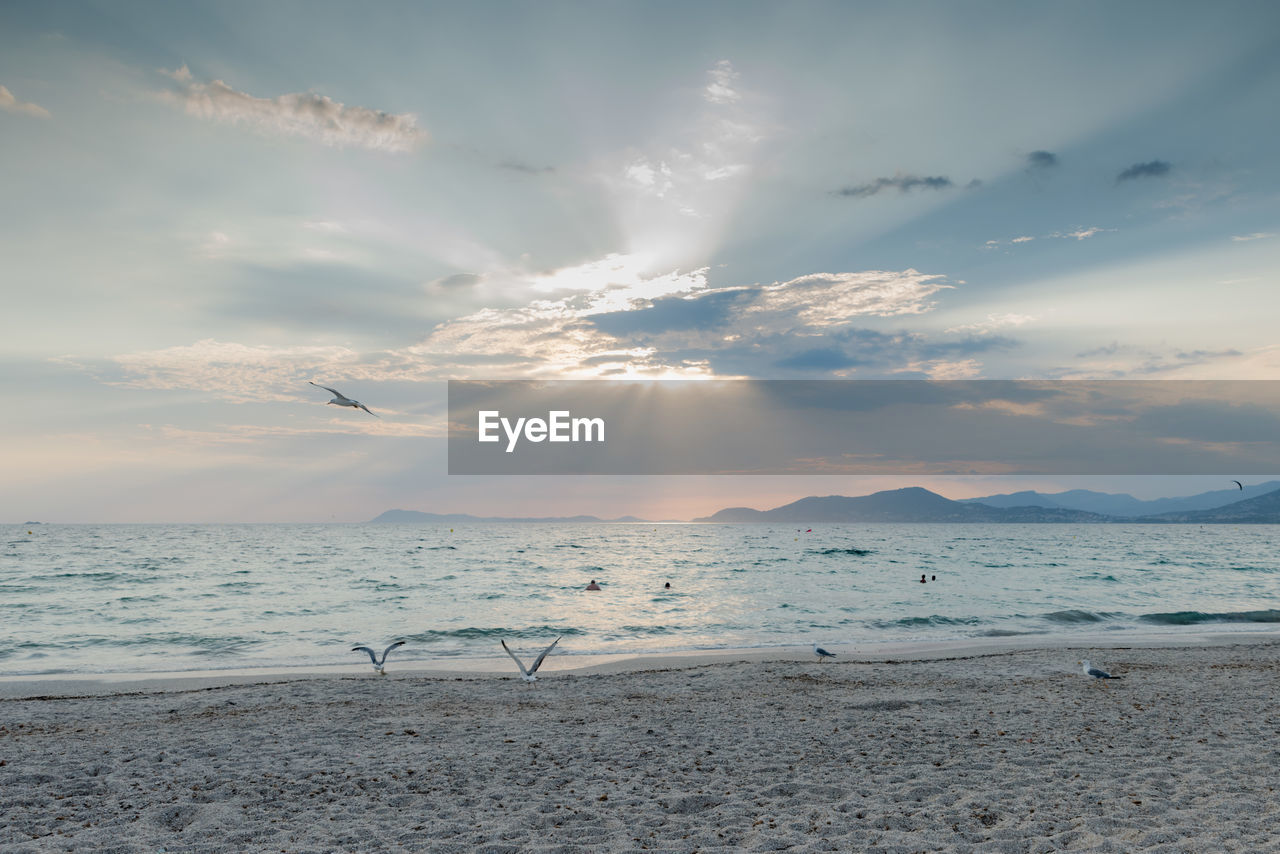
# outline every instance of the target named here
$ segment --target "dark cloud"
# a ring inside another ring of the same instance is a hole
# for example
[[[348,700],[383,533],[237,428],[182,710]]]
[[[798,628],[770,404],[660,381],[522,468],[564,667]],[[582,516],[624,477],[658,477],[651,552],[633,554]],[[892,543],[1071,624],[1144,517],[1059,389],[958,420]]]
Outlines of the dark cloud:
[[[895,189],[904,194],[916,188],[939,190],[955,186],[950,178],[943,176],[923,176],[898,174],[892,177],[881,177],[862,185],[845,187],[833,192],[836,196],[859,198],[873,196],[886,189]]]
[[[1042,150],[1036,150],[1027,155],[1027,160],[1028,168],[1034,170],[1040,170],[1049,169],[1058,165],[1058,159],[1057,155],[1051,152]]]
[[[457,289],[476,286],[482,280],[481,276],[475,274],[465,273],[459,273],[436,280],[431,284],[448,289]]]
[[[1222,400],[1184,400],[1176,405],[1151,408],[1133,420],[1137,430],[1157,436],[1218,443],[1274,443],[1276,436],[1280,435],[1280,420],[1271,407],[1248,404],[1233,405]],[[1273,387],[1264,389],[1270,393]]]
[[[1076,358],[1089,358],[1099,356],[1105,356],[1114,355],[1123,349],[1128,349],[1117,341],[1114,341],[1110,344],[1087,350],[1082,351],[1075,354]]]
[[[914,362],[925,363],[967,358],[994,351],[1011,349],[1019,345],[1017,340],[995,335],[938,340],[910,331],[888,332],[864,328],[831,330],[822,335],[799,338],[789,334],[748,336],[730,343],[692,345],[675,340],[641,339],[624,342],[631,346],[654,346],[665,363],[705,363],[718,374],[761,377],[805,375],[818,376],[856,367],[860,377],[902,377],[902,365]]]
[[[522,161],[514,160],[506,160],[499,164],[499,168],[531,175],[546,174],[555,172],[555,168],[550,166],[538,167],[533,166]]]
[[[669,332],[716,328],[724,325],[731,320],[733,307],[754,299],[758,290],[723,291],[689,298],[665,297],[653,300],[647,308],[603,313],[590,316],[586,319],[602,331],[612,336],[653,335]]]
[[[825,347],[806,350],[775,362],[775,366],[791,370],[808,370],[827,371],[838,370],[858,365],[860,361],[841,350],[833,347]]]
[[[1153,160],[1148,162],[1134,164],[1119,173],[1116,179],[1116,183],[1145,177],[1160,177],[1169,173],[1172,169],[1172,163],[1160,160]]]

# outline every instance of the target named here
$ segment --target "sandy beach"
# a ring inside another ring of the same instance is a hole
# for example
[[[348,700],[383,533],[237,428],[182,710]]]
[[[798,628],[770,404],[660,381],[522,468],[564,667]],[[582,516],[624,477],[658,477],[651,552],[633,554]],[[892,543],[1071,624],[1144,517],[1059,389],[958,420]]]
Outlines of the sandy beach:
[[[820,663],[801,651],[754,660],[616,662],[594,670],[550,670],[534,685],[495,675],[355,674],[174,690],[0,699],[0,852],[329,851],[549,852],[692,851],[1279,851],[1280,643],[1256,643],[1168,648],[1038,649],[894,660],[847,657]],[[1089,658],[1125,679],[1097,682],[1078,673],[1079,658]]]

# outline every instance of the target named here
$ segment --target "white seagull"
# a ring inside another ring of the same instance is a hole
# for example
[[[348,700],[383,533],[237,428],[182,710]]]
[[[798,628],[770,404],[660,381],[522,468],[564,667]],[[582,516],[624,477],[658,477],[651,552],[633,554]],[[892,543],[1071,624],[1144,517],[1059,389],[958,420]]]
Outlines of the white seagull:
[[[536,673],[545,658],[557,644],[561,637],[556,637],[558,638],[543,650],[533,663],[531,667],[527,669],[520,660],[507,646],[504,640],[499,640],[504,649],[517,665],[521,673],[522,679],[527,682],[531,683],[536,681]]]
[[[828,658],[832,658],[836,657],[836,654],[828,651],[815,643],[813,646],[813,651],[820,661],[824,661]]]
[[[1125,678],[1122,676],[1115,676],[1096,667],[1092,667],[1089,660],[1086,659],[1078,662],[1082,667],[1082,671],[1084,675],[1091,676],[1097,679],[1116,679]]]
[[[384,649],[380,658],[376,655],[374,650],[366,646],[357,646],[352,648],[352,651],[363,651],[368,653],[376,672],[380,675],[385,675],[385,664],[389,652],[396,648],[405,644],[405,641],[398,641],[391,644]]]
[[[332,388],[321,386],[313,382],[309,381],[310,384],[323,389],[336,396],[325,405],[334,404],[341,406],[347,406],[361,409],[376,417],[380,417],[373,413],[364,405],[358,401],[346,397],[338,391]]]

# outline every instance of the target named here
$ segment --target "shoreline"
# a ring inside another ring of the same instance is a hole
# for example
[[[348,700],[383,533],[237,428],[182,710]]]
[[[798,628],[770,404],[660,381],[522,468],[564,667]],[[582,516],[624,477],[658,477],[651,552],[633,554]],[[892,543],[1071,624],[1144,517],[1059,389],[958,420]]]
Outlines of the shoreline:
[[[511,660],[505,656],[440,658],[432,667],[414,667],[414,659],[406,659],[401,667],[392,657],[385,677],[375,676],[367,663],[336,665],[85,674],[0,675],[0,701],[107,696],[129,694],[176,693],[226,687],[369,678],[392,680],[476,680],[513,678],[517,675]],[[916,662],[1003,655],[1020,652],[1050,653],[1084,649],[1095,650],[1204,648],[1232,646],[1268,646],[1280,644],[1280,629],[1247,631],[1143,632],[1108,637],[1101,635],[1033,635],[936,641],[887,641],[836,647],[838,662]],[[809,646],[780,646],[656,652],[549,655],[539,672],[543,682],[556,675],[613,675],[657,671],[673,671],[735,663],[765,664],[813,660]]]

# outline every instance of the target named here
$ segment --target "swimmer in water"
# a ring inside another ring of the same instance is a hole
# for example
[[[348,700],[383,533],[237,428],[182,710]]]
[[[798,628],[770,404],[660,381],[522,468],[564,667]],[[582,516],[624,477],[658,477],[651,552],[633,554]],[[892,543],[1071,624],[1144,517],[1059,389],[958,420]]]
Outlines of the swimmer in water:
[[[584,588],[588,591],[600,591],[601,589],[597,583],[594,579]]]
[[[923,584],[927,583],[926,575],[924,574],[923,573],[920,579],[920,583]]]

